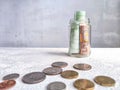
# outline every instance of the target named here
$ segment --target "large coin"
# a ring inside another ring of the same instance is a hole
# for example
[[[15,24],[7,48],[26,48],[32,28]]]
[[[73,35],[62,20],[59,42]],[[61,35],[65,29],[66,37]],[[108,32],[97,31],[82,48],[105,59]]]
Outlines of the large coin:
[[[56,62],[52,63],[53,68],[54,67],[58,67],[63,68],[67,66],[68,64],[65,62]]]
[[[54,82],[50,83],[47,87],[47,90],[66,90],[66,85],[62,82]]]
[[[75,87],[79,90],[94,90],[94,86],[95,86],[93,82],[89,80],[85,79],[79,79],[74,82],[74,87]]]
[[[3,77],[3,80],[10,80],[17,79],[20,75],[16,73],[12,73],[14,74],[10,74]]]
[[[108,86],[108,87],[116,85],[115,84],[115,80],[110,77],[106,76],[99,76],[95,77],[94,81],[98,84],[102,86]]]
[[[92,66],[88,64],[84,64],[83,63],[79,64],[75,64],[73,67],[76,69],[81,70],[89,70],[93,67]]]
[[[71,70],[67,70],[63,72],[62,71],[61,75],[63,78],[72,79],[79,77],[78,76],[78,72]]]
[[[33,72],[28,74],[27,73],[24,77],[23,75],[22,81],[25,83],[29,84],[33,84],[41,82],[44,80],[45,80],[46,76],[43,72]]]
[[[58,67],[47,67],[49,68],[45,68],[43,71],[45,74],[50,75],[56,75],[61,73],[62,71],[62,69]]]
[[[13,87],[14,85],[15,87],[16,81],[14,80],[7,80],[0,83],[0,90],[7,90]]]

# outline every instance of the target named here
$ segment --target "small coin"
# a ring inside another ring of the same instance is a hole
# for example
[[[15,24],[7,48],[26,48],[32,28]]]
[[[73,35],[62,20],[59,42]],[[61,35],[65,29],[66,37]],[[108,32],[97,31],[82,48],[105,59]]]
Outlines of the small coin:
[[[109,87],[114,86],[116,82],[115,81],[115,80],[110,77],[106,76],[98,76],[94,78],[94,81],[98,84],[102,86],[108,86]]]
[[[46,75],[42,72],[31,72],[33,73],[29,73],[24,76],[23,75],[22,81],[25,83],[30,84],[34,84],[42,82],[44,79],[45,81]]]
[[[20,75],[16,73],[12,73],[14,74],[10,74],[3,77],[3,80],[10,80],[17,79]]]
[[[47,90],[66,90],[66,85],[62,82],[54,82],[50,83],[47,87]]]
[[[87,64],[80,63],[82,64],[78,63],[80,64],[76,64],[73,66],[75,69],[82,70],[89,70],[93,67],[91,65]]]
[[[63,78],[72,79],[79,77],[78,76],[78,72],[71,70],[67,70],[63,72],[62,71],[61,75]]]
[[[53,68],[54,67],[58,67],[63,68],[67,66],[68,64],[65,62],[56,62],[52,63]]]
[[[74,87],[78,89],[79,90],[94,90],[95,85],[94,84],[92,81],[85,79],[79,79],[74,82]]]
[[[56,75],[61,73],[62,71],[62,69],[58,67],[47,67],[49,68],[45,68],[43,71],[45,74],[50,75]]]
[[[7,90],[13,87],[14,85],[15,87],[16,81],[14,80],[6,80],[0,83],[0,90]]]

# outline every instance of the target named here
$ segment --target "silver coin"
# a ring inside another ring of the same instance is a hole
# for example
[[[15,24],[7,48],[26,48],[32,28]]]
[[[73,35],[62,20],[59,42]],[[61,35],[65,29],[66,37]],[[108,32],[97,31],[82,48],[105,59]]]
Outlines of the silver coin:
[[[12,73],[14,74],[9,74],[3,77],[3,80],[10,80],[17,79],[20,75],[16,73]]]
[[[56,62],[52,63],[53,68],[54,67],[58,67],[63,68],[67,66],[68,64],[65,62]]]
[[[25,83],[30,84],[35,84],[43,81],[44,79],[45,81],[46,75],[42,72],[33,72],[28,74],[27,73],[24,77],[23,75],[22,81]]]
[[[62,69],[58,67],[47,67],[49,68],[45,68],[43,71],[45,74],[50,75],[56,75],[61,73],[62,71]]]
[[[62,82],[54,82],[50,83],[47,87],[47,90],[66,90],[66,85]]]

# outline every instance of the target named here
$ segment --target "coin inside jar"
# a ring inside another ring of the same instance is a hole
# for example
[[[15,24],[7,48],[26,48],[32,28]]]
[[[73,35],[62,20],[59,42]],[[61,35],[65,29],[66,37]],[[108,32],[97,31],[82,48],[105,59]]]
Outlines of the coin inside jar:
[[[35,84],[43,81],[44,79],[45,81],[46,75],[42,72],[31,72],[33,73],[29,73],[24,76],[23,76],[22,80],[24,83],[31,84]]]
[[[14,74],[10,74],[3,77],[3,80],[10,80],[17,79],[20,75],[16,73],[12,73]]]
[[[115,80],[110,77],[106,76],[98,76],[94,78],[94,81],[98,84],[102,86],[106,86],[110,87],[115,85]]]
[[[94,90],[95,85],[94,84],[92,81],[85,79],[79,79],[74,82],[74,87],[78,89],[79,90]]]
[[[75,64],[73,67],[76,69],[81,70],[85,70],[83,71],[88,70],[89,70],[93,67],[91,65],[83,63],[78,63],[80,64]]]
[[[57,75],[61,73],[62,71],[62,69],[58,67],[47,67],[49,68],[45,68],[43,71],[45,74],[50,75]]]
[[[66,90],[66,85],[62,82],[54,82],[50,83],[47,87],[47,90]]]
[[[78,72],[71,70],[67,70],[63,72],[62,71],[61,75],[63,78],[72,79],[79,77],[78,76]]]
[[[7,80],[0,83],[0,90],[7,90],[13,87],[14,85],[15,87],[16,81],[14,80]]]
[[[52,63],[53,68],[54,67],[58,67],[63,68],[67,66],[68,64],[65,62],[56,62]]]

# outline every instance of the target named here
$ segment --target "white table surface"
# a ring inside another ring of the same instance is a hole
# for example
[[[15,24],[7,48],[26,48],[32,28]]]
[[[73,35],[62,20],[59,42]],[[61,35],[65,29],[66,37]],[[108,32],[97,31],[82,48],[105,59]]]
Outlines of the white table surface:
[[[25,74],[36,71],[41,71],[45,68],[51,66],[51,62],[52,63],[56,61],[64,61],[68,63],[69,65],[65,68],[62,70],[74,70],[79,72],[79,76],[77,79],[82,78],[88,79],[94,82],[93,79],[95,76],[100,75],[106,75],[111,77],[115,79],[117,83],[116,83],[115,87],[107,88],[109,87],[104,87],[100,86],[95,83],[95,90],[119,90],[120,88],[120,48],[93,48],[92,51],[91,56],[86,58],[79,58],[71,57],[67,55],[68,49],[64,48],[0,48],[0,81],[2,81],[2,77],[8,74],[13,73],[19,73],[21,77],[16,80],[17,82],[16,86],[11,89],[12,90],[46,90],[46,86],[51,82],[55,81],[59,81],[64,82],[67,86],[67,90],[77,90],[77,89],[73,87],[73,83],[76,79],[74,79],[70,80],[62,78],[60,75],[52,76],[47,76],[47,77],[43,82],[36,84],[29,85],[27,84],[22,83],[21,79]],[[81,71],[73,69],[72,66],[77,63],[87,63],[91,65],[92,65],[92,69],[88,71]]]

